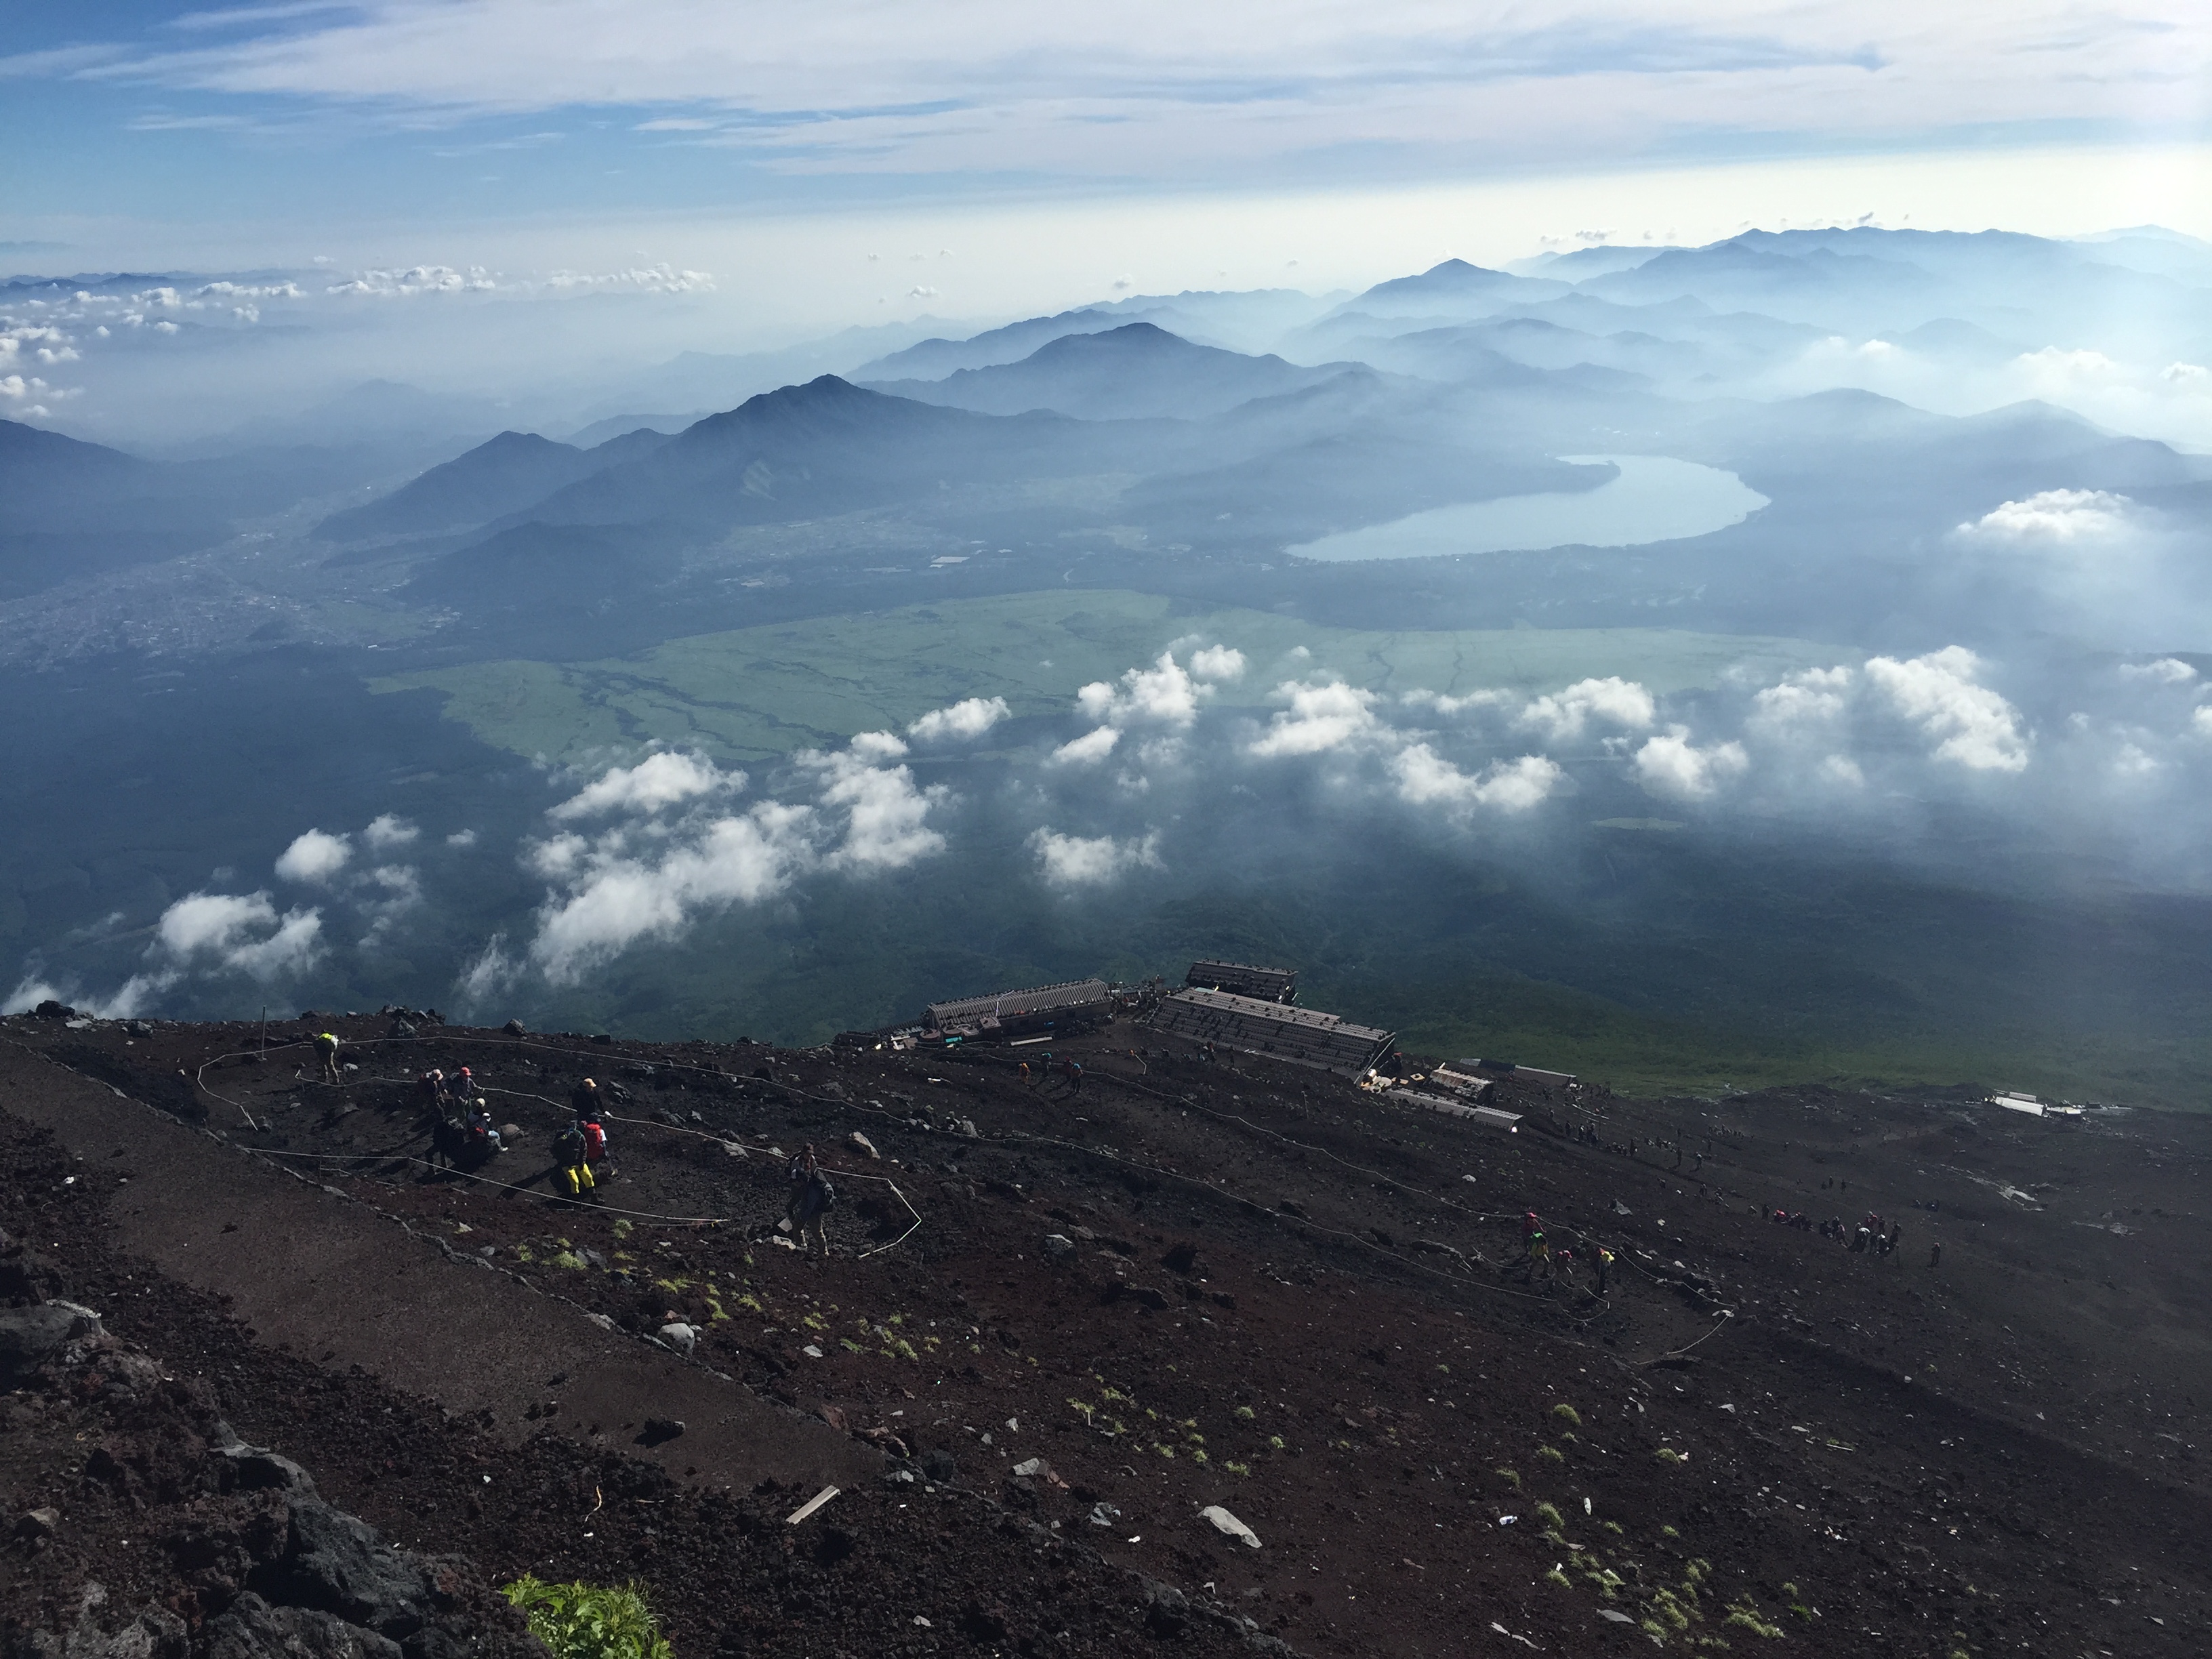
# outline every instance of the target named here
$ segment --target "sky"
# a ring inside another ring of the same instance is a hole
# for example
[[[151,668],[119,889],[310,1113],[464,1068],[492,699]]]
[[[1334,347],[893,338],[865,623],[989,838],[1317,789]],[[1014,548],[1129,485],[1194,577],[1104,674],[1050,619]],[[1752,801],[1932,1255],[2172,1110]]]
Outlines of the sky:
[[[264,351],[230,339],[225,385],[299,403],[311,381],[374,374],[398,337],[417,347],[384,371],[428,384],[580,380],[684,350],[760,351],[860,325],[988,324],[1131,295],[1198,289],[1352,290],[1457,256],[1493,264],[1596,241],[1704,243],[1741,230],[1856,223],[2074,235],[2148,222],[2212,238],[2212,12],[2197,0],[1955,5],[1581,0],[1542,8],[1495,0],[1164,3],[1087,9],[953,0],[927,8],[855,0],[358,0],[195,9],[159,0],[27,0],[0,11],[0,275],[137,272],[230,283],[196,317],[271,336]],[[453,307],[453,337],[394,331],[369,315],[385,301],[422,292],[574,301],[558,328]],[[66,403],[82,372],[24,358],[9,411],[125,437],[137,394]],[[201,384],[200,357],[180,349],[147,391],[173,425]],[[311,302],[320,334],[285,381],[272,337]]]
[[[0,143],[9,161],[0,258],[23,270],[100,265],[479,263],[591,266],[646,257],[691,264],[808,219],[832,242],[878,224],[927,244],[917,220],[960,232],[967,253],[1012,242],[1032,215],[1091,222],[1143,258],[1143,207],[1161,204],[1182,232],[1224,205],[1240,234],[1266,222],[1266,253],[1335,268],[1327,247],[1359,234],[1358,204],[1379,197],[1492,204],[1523,253],[1592,214],[1655,234],[1732,227],[1751,204],[1730,178],[1801,171],[1812,183],[1796,212],[1968,224],[2008,206],[2072,229],[2131,197],[2177,228],[2212,233],[2201,147],[2212,134],[2212,13],[2194,0],[1950,6],[1605,0],[1541,8],[1492,0],[1176,3],[1137,0],[1104,9],[956,0],[926,8],[854,0],[371,0],[197,9],[154,0],[29,0],[0,15]],[[1228,257],[1203,236],[1185,263]],[[1541,228],[1544,191],[1556,191],[1557,224]]]

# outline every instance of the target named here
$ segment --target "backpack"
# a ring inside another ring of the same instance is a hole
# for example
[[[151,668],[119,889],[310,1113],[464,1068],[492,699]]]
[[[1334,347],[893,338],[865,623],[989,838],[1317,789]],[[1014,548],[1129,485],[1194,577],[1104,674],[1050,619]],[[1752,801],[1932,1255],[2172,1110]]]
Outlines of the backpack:
[[[585,1139],[580,1131],[573,1127],[561,1132],[553,1141],[552,1151],[557,1162],[564,1167],[572,1165],[582,1160],[585,1149]]]
[[[594,1119],[584,1124],[581,1128],[582,1142],[586,1156],[591,1161],[595,1163],[605,1156],[606,1137],[603,1126]]]
[[[827,1177],[817,1172],[811,1183],[814,1196],[814,1209],[817,1213],[827,1212],[835,1206],[836,1197],[835,1188]]]

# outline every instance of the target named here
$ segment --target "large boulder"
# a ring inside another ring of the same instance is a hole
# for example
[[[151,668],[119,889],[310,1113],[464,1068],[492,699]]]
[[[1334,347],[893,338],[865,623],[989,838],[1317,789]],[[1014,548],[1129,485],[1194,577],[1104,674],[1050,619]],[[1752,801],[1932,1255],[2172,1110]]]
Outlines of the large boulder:
[[[250,1591],[240,1595],[221,1616],[210,1621],[204,1632],[202,1659],[404,1659],[401,1647],[389,1638],[319,1610],[296,1607],[275,1607]]]
[[[50,1360],[63,1356],[70,1345],[101,1334],[100,1316],[89,1310],[66,1302],[52,1302],[27,1308],[0,1310],[0,1389],[13,1389]]]
[[[290,1502],[289,1538],[283,1557],[255,1574],[251,1587],[272,1602],[320,1610],[398,1641],[422,1629],[432,1615],[433,1584],[421,1561],[387,1547],[374,1528],[315,1497],[296,1494]]]

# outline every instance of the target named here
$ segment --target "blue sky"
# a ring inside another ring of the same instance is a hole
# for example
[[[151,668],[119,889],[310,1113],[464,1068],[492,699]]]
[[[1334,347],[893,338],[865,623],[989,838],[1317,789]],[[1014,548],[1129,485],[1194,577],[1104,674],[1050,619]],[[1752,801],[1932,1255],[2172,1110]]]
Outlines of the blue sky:
[[[1830,7],[1743,0],[1586,0],[1540,8],[1492,0],[1128,0],[1115,9],[1043,8],[1023,0],[949,0],[927,7],[863,0],[370,0],[207,9],[118,0],[28,0],[0,15],[0,136],[9,165],[0,240],[128,240],[128,226],[221,225],[279,244],[309,228],[774,212],[1044,197],[1376,187],[1738,161],[2202,142],[2212,123],[2212,13],[2197,0],[2144,0],[2125,10],[2050,0],[1947,8],[1889,0]]]

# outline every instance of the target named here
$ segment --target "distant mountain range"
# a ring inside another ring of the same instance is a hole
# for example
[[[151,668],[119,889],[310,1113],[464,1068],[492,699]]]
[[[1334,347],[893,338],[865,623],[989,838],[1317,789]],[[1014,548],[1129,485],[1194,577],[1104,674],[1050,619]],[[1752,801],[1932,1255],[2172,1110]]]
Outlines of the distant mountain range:
[[[1252,356],[1194,343],[1141,320],[1099,331],[1060,335],[1016,362],[954,372],[938,380],[873,381],[874,390],[925,402],[1005,416],[1042,409],[1085,420],[1193,418],[1218,414],[1256,398],[1275,396],[1321,382],[1355,365],[1340,362],[1303,368],[1274,356]]]

